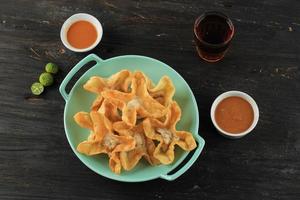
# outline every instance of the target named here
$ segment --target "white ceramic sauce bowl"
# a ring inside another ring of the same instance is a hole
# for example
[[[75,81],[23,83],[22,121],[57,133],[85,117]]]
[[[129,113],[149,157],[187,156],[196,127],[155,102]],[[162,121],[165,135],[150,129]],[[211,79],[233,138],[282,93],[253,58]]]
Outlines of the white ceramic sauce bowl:
[[[78,13],[73,15],[66,20],[62,26],[60,34],[61,40],[65,47],[72,51],[77,52],[86,52],[91,50],[97,46],[101,40],[103,35],[103,29],[101,24],[98,20],[98,19],[93,16],[89,14],[83,13]],[[73,47],[68,41],[67,37],[67,33],[71,25],[78,21],[87,21],[94,25],[95,29],[96,27],[97,34],[97,38],[95,42],[90,46],[86,48],[81,48],[83,49]]]
[[[220,134],[228,138],[235,139],[240,138],[246,135],[252,131],[255,127],[257,124],[259,117],[259,110],[257,105],[253,98],[247,94],[243,92],[237,91],[228,91],[218,96],[213,103],[211,109],[211,117],[213,124]],[[216,122],[215,117],[215,111],[219,103],[224,99],[230,97],[234,97],[232,96],[242,98],[248,102],[251,106],[253,110],[254,116],[254,117],[253,121],[251,125],[246,131],[239,133],[230,133],[225,131],[220,128]]]

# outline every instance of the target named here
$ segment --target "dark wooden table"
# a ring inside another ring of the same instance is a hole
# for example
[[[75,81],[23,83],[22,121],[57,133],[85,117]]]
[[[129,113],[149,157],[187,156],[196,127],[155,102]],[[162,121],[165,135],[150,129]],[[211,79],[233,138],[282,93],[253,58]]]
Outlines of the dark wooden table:
[[[0,199],[52,199],[83,199],[87,200],[96,199],[175,199],[300,199],[300,5],[298,0],[278,1],[274,0],[258,1],[212,0],[192,1],[187,0],[159,1],[131,1],[127,0],[101,1],[80,0],[76,1],[28,1],[9,1],[1,0],[0,7]],[[158,180],[142,183],[130,184],[113,181],[97,175],[82,164],[72,152],[65,136],[63,125],[63,111],[65,103],[58,91],[58,87],[63,78],[74,65],[88,53],[72,53],[62,46],[59,36],[60,28],[65,19],[77,12],[85,12],[94,15],[103,23],[104,35],[100,45],[92,51],[104,59],[125,54],[137,54],[149,56],[167,63],[180,73],[190,85],[197,99],[200,116],[200,126],[199,133],[206,141],[205,149],[195,164],[184,175],[173,182]],[[260,108],[260,120],[255,130],[244,138],[237,140],[230,140],[218,135],[210,120],[209,111],[214,98],[221,93],[230,90],[240,90],[248,93],[254,97]],[[227,13],[231,18],[236,28],[236,34],[230,50],[225,59],[215,64],[210,64],[203,61],[196,55],[193,42],[192,26],[195,18],[206,10],[217,10]],[[36,98],[30,95],[30,85],[43,70],[44,64],[50,61],[58,63],[62,70],[56,79],[57,83],[40,97]]]

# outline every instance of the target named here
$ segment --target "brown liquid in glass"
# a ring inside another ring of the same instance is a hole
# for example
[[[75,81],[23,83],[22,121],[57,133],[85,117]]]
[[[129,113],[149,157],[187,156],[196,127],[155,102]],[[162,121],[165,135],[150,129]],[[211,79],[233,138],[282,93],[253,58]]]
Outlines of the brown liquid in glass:
[[[223,58],[229,46],[229,43],[232,37],[233,33],[233,25],[229,23],[228,19],[224,16],[217,14],[209,14],[201,18],[196,21],[195,27],[196,41],[198,54],[205,60],[211,62],[215,62]]]
[[[204,41],[211,44],[220,44],[224,42],[231,36],[232,32],[229,25],[228,24],[226,19],[216,15],[214,16],[209,16],[204,19],[201,21],[197,30],[197,33],[202,39]]]

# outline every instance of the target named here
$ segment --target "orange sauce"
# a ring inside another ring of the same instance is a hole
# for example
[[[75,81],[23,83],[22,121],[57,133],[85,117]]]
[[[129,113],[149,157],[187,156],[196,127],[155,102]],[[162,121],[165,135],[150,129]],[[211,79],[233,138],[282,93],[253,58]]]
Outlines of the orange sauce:
[[[230,97],[223,99],[217,106],[217,107],[215,111],[215,118],[216,122],[221,129],[227,132],[232,133],[240,133],[245,131],[250,127],[253,122],[254,118],[254,113],[251,105],[247,101],[242,98],[238,97]]]
[[[71,25],[67,33],[67,39],[71,46],[75,47],[76,48],[82,49],[90,47],[96,41],[97,37],[97,32],[95,27],[94,26],[94,25],[87,21],[77,21]]]

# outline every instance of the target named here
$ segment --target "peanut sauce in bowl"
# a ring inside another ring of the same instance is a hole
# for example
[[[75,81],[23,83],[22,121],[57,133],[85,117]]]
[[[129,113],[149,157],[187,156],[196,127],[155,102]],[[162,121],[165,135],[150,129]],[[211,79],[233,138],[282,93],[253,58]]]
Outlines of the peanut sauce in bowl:
[[[87,48],[94,44],[97,38],[97,31],[94,25],[91,23],[87,21],[82,20],[76,22],[71,25],[67,32],[67,39],[71,46],[76,47],[74,48],[82,49]]]
[[[224,136],[231,138],[238,138],[242,137],[252,131],[256,125],[258,121],[259,115],[259,111],[257,105],[252,97],[251,97],[245,93],[237,91],[230,91],[222,94],[215,100],[212,106],[211,111],[211,115],[212,121],[218,132]]]
[[[91,50],[97,46],[101,40],[103,35],[103,29],[101,24],[98,20],[98,19],[93,16],[86,13],[78,13],[73,15],[66,20],[62,26],[60,35],[62,43],[63,43],[65,47],[72,51],[77,52],[86,52]]]

